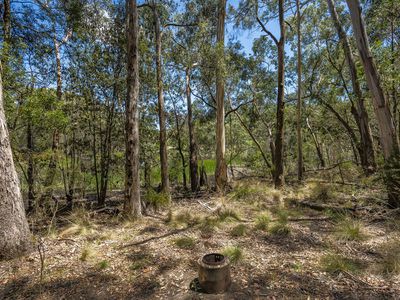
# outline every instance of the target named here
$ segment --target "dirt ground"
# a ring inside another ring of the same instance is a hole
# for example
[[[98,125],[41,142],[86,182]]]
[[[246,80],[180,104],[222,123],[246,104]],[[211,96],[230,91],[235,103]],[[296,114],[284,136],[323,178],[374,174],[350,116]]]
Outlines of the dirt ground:
[[[174,196],[170,214],[164,207],[136,222],[123,220],[117,215],[101,212],[78,210],[71,216],[56,217],[57,227],[49,230],[48,224],[40,225],[31,218],[34,227],[36,248],[30,255],[10,261],[0,263],[0,299],[400,299],[400,275],[378,272],[382,259],[379,249],[382,244],[399,238],[399,231],[385,220],[365,216],[362,211],[358,217],[362,225],[363,238],[355,240],[342,239],[336,234],[337,222],[333,213],[298,206],[296,202],[311,197],[313,192],[311,187],[292,187],[280,193],[272,189],[269,183],[257,182],[239,182],[233,191],[223,198],[205,191],[194,197]],[[206,253],[223,251],[230,246],[240,250],[242,257],[231,265],[232,286],[224,295],[208,295],[196,291],[190,286],[197,276],[197,260]],[[347,271],[329,272],[321,266],[321,258],[330,254],[341,255],[359,261],[359,271]],[[257,217],[262,212],[272,218],[268,227],[273,226],[283,209],[287,212],[287,226],[290,230],[284,234],[274,234],[269,230],[256,229]],[[374,197],[374,191],[352,190],[350,200],[366,194]],[[242,223],[246,231],[242,236],[232,236],[232,228]],[[335,198],[341,206],[344,195],[348,196],[351,192],[335,190]],[[178,245],[177,239],[189,239],[189,245]],[[120,200],[118,195],[109,200],[111,204]],[[45,259],[40,260],[39,248]]]

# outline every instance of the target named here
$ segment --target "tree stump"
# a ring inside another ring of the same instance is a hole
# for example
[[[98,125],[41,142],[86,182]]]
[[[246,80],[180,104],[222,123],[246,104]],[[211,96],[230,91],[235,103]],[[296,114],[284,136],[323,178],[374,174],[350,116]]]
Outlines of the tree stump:
[[[199,267],[199,282],[202,289],[205,293],[214,294],[224,293],[229,287],[231,283],[230,272],[230,263],[228,258],[221,254],[216,253],[212,253],[206,255],[199,259],[198,263]]]

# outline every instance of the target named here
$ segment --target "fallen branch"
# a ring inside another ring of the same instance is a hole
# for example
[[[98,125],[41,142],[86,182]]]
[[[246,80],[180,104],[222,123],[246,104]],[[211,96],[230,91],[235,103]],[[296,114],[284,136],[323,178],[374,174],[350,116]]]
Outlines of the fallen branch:
[[[89,212],[92,214],[100,213],[104,212],[108,214],[115,215],[119,214],[120,210],[116,207],[105,207]]]

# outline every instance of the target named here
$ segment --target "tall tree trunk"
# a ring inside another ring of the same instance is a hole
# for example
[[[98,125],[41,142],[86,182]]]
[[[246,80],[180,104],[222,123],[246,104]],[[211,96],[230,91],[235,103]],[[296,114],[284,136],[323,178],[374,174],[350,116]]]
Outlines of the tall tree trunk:
[[[361,163],[365,174],[368,175],[376,171],[375,153],[374,152],[372,135],[369,123],[368,113],[365,107],[363,94],[361,90],[356,67],[351,47],[346,34],[342,27],[335,7],[334,0],[327,0],[331,16],[339,37],[341,41],[348,66],[353,89],[353,93],[357,102],[357,108],[352,110],[352,114],[356,120],[360,134],[360,139],[361,145],[357,146],[361,151],[359,151]]]
[[[225,82],[223,72],[224,51],[225,29],[226,3],[226,0],[219,0],[218,9],[217,36],[217,51],[216,80],[216,146],[216,161],[215,178],[217,191],[222,192],[224,191],[227,183],[227,167],[225,159],[225,129],[224,90]]]
[[[113,124],[115,112],[116,93],[117,85],[115,80],[113,91],[112,103],[108,110],[107,120],[106,124],[105,133],[105,138],[102,144],[102,151],[100,169],[101,167],[100,193],[98,203],[99,206],[104,206],[106,198],[108,186],[109,176],[109,172],[111,159],[112,143],[112,134]]]
[[[274,173],[274,184],[276,188],[281,188],[284,184],[284,165],[283,161],[284,153],[283,155],[284,149],[283,141],[284,135],[284,108],[285,104],[284,99],[284,72],[285,68],[284,61],[285,49],[284,51],[285,43],[285,34],[284,5],[284,0],[279,0],[279,14],[280,34],[280,38],[278,44],[278,91],[277,103],[276,126],[275,150]]]
[[[27,127],[27,139],[28,161],[27,173],[28,195],[28,211],[32,211],[34,206],[35,197],[34,186],[34,162],[33,157],[34,145],[32,127],[32,123],[30,115],[29,117]]]
[[[14,164],[7,125],[3,105],[3,99],[2,80],[1,76],[2,70],[0,63],[0,158],[0,246],[0,260],[14,258],[27,252],[30,248],[30,236],[29,229],[25,214],[24,205],[20,189],[19,180]]]
[[[398,109],[398,105],[396,87],[396,82],[395,78],[396,74],[395,55],[395,36],[394,19],[395,17],[393,13],[390,21],[391,39],[391,93],[391,99],[393,110],[393,120],[395,128],[396,134],[398,136],[400,130],[398,122],[399,122]],[[393,10],[393,2],[395,1],[391,1],[391,7]]]
[[[179,121],[179,117],[175,102],[173,100],[174,115],[175,119],[175,123],[177,134],[176,133],[177,142],[177,146],[178,152],[180,156],[182,165],[182,174],[183,186],[186,191],[187,187],[186,168],[186,163],[185,158],[183,152],[182,142],[181,133],[181,126]]]
[[[139,67],[138,63],[139,57],[138,48],[139,44],[138,36],[139,30],[137,5],[136,0],[126,0],[127,22],[127,85],[126,116],[125,125],[126,157],[125,170],[126,174],[125,183],[125,197],[124,210],[126,215],[139,218],[142,214],[142,210],[140,196],[140,177],[139,170],[140,166],[139,155],[139,112],[138,108],[139,92]]]
[[[312,136],[314,144],[316,148],[317,154],[321,168],[325,168],[325,161],[323,155],[323,150],[309,122],[308,118],[307,117],[306,122],[307,126]]]
[[[253,134],[249,127],[247,126],[243,120],[240,115],[237,111],[234,111],[234,113],[237,117],[242,126],[246,131],[249,135],[258,149],[267,167],[267,168],[271,169],[272,167],[268,160],[266,155],[261,145]]]
[[[3,11],[3,28],[4,40],[7,44],[8,43],[10,42],[11,34],[11,9],[10,0],[4,0],[3,3],[4,4]]]
[[[52,198],[53,194],[53,185],[57,170],[58,154],[60,139],[60,134],[58,129],[54,129],[52,136],[52,153],[49,164],[48,169],[44,183],[45,190],[40,200],[40,206],[47,205],[45,202]],[[56,60],[56,67],[57,89],[56,93],[57,97],[57,101],[61,102],[62,98],[62,77],[61,64],[60,45],[55,37],[53,40]]]
[[[364,20],[361,13],[361,6],[359,0],[346,0],[350,12],[353,30],[356,39],[357,45],[364,68],[368,86],[372,96],[374,109],[380,132],[380,140],[386,162],[385,172],[385,176],[389,199],[388,204],[392,207],[400,207],[400,179],[399,142],[396,134],[394,125],[388,102],[385,96],[377,69],[370,49],[368,37],[366,31]]]
[[[191,188],[192,192],[198,191],[199,187],[198,165],[197,154],[197,147],[194,129],[193,115],[192,111],[191,90],[190,83],[191,69],[187,67],[186,72],[186,98],[187,102],[188,120],[189,144],[189,162],[190,174]]]
[[[303,180],[304,164],[303,158],[302,135],[301,115],[302,111],[302,62],[301,39],[301,17],[300,4],[300,0],[296,0],[297,16],[297,107],[296,112],[297,122],[296,126],[297,134],[297,170],[298,180],[301,181]]]
[[[168,165],[167,144],[166,121],[165,109],[164,104],[163,84],[162,77],[162,57],[161,38],[161,34],[160,21],[157,8],[154,3],[152,7],[153,12],[155,32],[156,48],[156,65],[157,81],[158,103],[158,109],[160,132],[160,152],[161,174],[161,192],[169,194],[170,187],[169,186]]]

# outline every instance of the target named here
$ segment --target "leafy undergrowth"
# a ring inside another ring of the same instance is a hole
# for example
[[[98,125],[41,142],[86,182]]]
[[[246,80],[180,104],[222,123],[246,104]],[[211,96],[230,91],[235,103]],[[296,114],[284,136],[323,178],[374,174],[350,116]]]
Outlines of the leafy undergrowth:
[[[189,289],[190,284],[197,276],[197,260],[207,253],[220,251],[230,258],[233,283],[225,299],[284,298],[336,298],[369,299],[394,298],[400,294],[400,229],[393,217],[387,221],[372,222],[365,213],[357,217],[332,211],[317,211],[296,205],[297,202],[307,198],[332,205],[347,205],[349,192],[359,198],[376,192],[372,190],[349,190],[350,187],[328,186],[317,188],[315,184],[289,187],[280,192],[272,189],[268,183],[256,181],[242,181],[236,183],[232,192],[224,197],[205,192],[198,198],[173,200],[170,207],[159,207],[158,212],[136,221],[106,214],[94,213],[78,208],[71,215],[59,217],[53,223],[57,225],[51,232],[45,228],[34,235],[36,240],[42,240],[41,248],[44,252],[43,277],[40,281],[41,262],[38,250],[18,259],[0,263],[0,299],[161,299],[186,299],[209,298]]]

